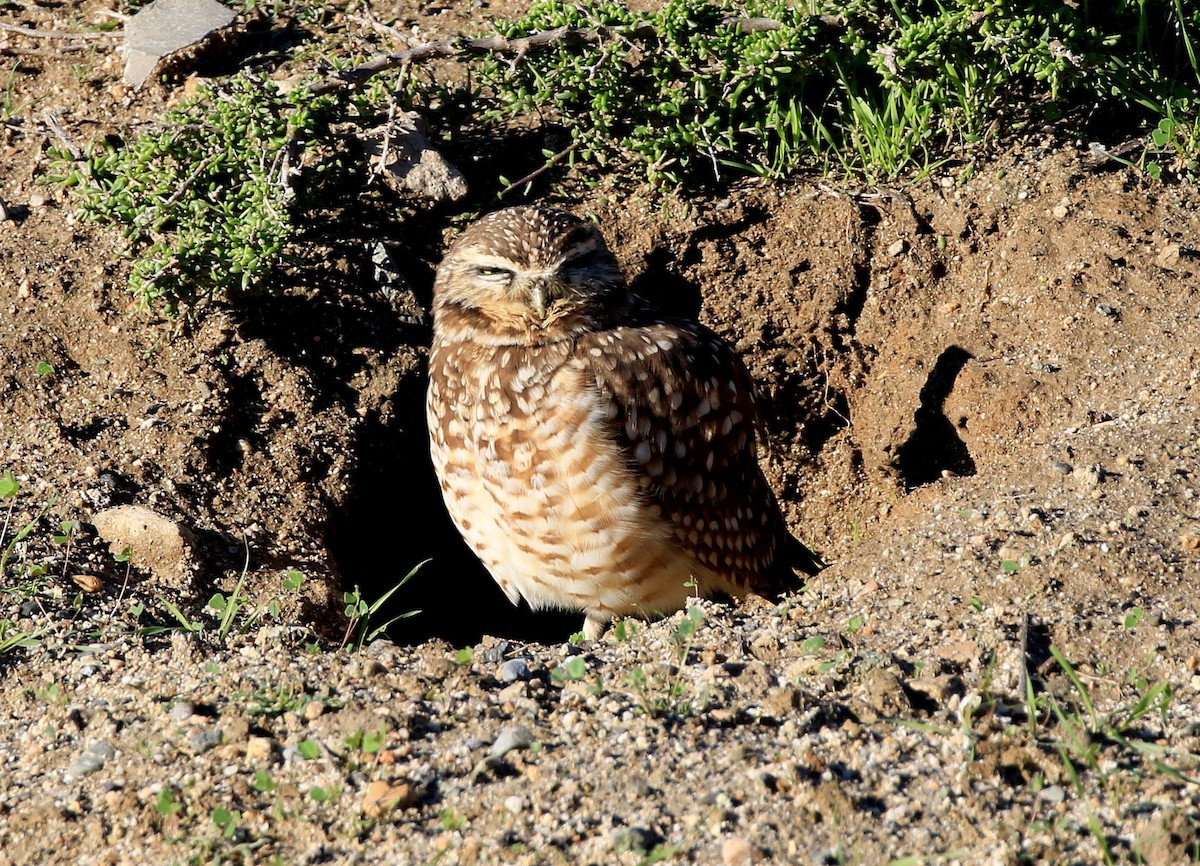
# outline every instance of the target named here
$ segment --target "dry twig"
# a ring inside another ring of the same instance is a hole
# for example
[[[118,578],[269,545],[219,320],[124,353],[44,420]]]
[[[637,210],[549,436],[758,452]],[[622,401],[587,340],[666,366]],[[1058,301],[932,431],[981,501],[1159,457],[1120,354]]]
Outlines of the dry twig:
[[[314,96],[360,86],[374,76],[391,69],[435,58],[449,58],[494,53],[511,54],[518,59],[531,52],[598,44],[618,38],[652,38],[658,32],[648,23],[632,27],[610,27],[602,26],[591,29],[563,27],[539,32],[529,36],[510,39],[499,35],[479,38],[450,38],[419,44],[403,51],[377,56],[352,69],[335,73],[312,88]]]
[[[82,158],[83,154],[82,149],[71,140],[62,126],[57,117],[52,111],[46,108],[43,112],[43,116],[48,126],[60,143],[71,155],[73,159],[78,160]]]
[[[519,179],[509,184],[497,194],[501,198],[513,190],[528,183],[559,163],[581,146],[582,142],[576,141],[567,147],[550,157],[545,164]]]
[[[412,46],[416,40],[402,32],[371,17],[352,14],[346,14],[346,19],[374,30],[400,44]]]
[[[68,40],[79,39],[117,39],[117,34],[102,32],[69,32],[49,30],[42,30],[14,25],[0,23],[0,31],[8,32],[30,37],[49,39],[64,39]]]

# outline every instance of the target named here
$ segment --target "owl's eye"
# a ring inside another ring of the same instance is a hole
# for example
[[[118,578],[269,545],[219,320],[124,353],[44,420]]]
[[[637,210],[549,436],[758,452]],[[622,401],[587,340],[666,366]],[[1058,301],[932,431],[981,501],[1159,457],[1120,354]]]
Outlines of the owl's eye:
[[[475,269],[475,275],[479,278],[485,281],[500,284],[505,284],[510,283],[514,276],[514,272],[505,268],[489,266],[480,266]]]

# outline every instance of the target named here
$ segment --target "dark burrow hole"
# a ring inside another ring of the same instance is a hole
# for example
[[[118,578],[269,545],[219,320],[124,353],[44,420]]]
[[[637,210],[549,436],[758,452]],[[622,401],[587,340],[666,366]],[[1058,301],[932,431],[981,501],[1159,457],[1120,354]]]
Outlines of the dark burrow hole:
[[[374,625],[415,610],[388,630],[392,640],[412,644],[439,637],[459,647],[476,643],[485,635],[550,643],[563,641],[582,628],[582,612],[533,611],[511,604],[449,520],[432,467],[424,412],[425,370],[405,374],[391,397],[391,413],[364,418],[357,435],[356,469],[344,481],[351,493],[344,506],[331,514],[324,543],[345,591],[358,587],[368,605],[385,594],[419,563],[426,563],[371,616]],[[241,322],[243,337],[262,337],[278,353],[311,372],[318,399],[355,406],[357,397],[349,385],[363,361],[355,349],[367,345],[386,353],[416,348],[422,355],[431,335],[428,324],[401,321],[374,277],[371,249],[380,239],[386,243],[419,306],[428,312],[434,269],[442,254],[442,233],[461,205],[398,220],[394,200],[359,203],[333,225],[326,219],[311,220],[305,239],[331,251],[319,261],[301,265],[287,275],[290,287],[308,288],[307,298],[293,292],[261,299]],[[635,289],[672,314],[694,317],[700,306],[699,288],[681,276],[669,254],[653,254],[640,271],[628,274]],[[479,203],[479,210],[495,209],[497,202]]]
[[[374,621],[380,623],[414,610],[419,612],[396,623],[388,632],[396,642],[413,643],[439,637],[457,646],[476,644],[483,635],[544,642],[561,642],[582,628],[583,615],[579,613],[531,612],[526,605],[513,606],[452,524],[445,509],[429,455],[426,423],[423,414],[425,378],[423,373],[407,379],[395,396],[396,418],[390,425],[377,424],[363,434],[357,474],[350,484],[354,495],[342,513],[335,516],[326,542],[346,588],[359,585],[368,603],[383,595],[419,563],[429,560],[375,614]]]
[[[374,617],[379,623],[413,610],[420,612],[399,622],[388,632],[394,640],[405,643],[440,638],[458,646],[477,643],[483,635],[550,643],[564,641],[582,628],[583,612],[528,609],[528,604],[513,605],[458,533],[446,511],[430,457],[424,409],[426,370],[405,378],[393,397],[394,416],[388,423],[370,419],[362,433],[357,472],[350,485],[354,495],[342,514],[336,515],[326,541],[346,588],[358,584],[368,602],[387,592],[417,564],[429,559]],[[694,317],[701,305],[698,288],[673,271],[668,255],[653,255],[641,273],[629,274],[634,290],[671,314]],[[424,303],[432,296],[430,285],[412,286]]]

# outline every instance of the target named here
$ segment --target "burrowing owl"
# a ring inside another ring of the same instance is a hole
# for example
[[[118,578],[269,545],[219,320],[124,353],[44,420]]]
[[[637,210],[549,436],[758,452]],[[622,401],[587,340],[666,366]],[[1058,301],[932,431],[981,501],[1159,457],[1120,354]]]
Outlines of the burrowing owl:
[[[614,616],[676,611],[690,594],[778,592],[801,585],[795,570],[815,574],[819,561],[788,532],[776,501],[756,461],[756,405],[748,372],[727,344],[699,323],[662,315],[632,293],[597,227],[567,213],[536,207],[517,207],[490,214],[466,230],[451,247],[437,272],[427,408],[433,461],[452,520],[514,604],[522,597],[535,609],[553,607],[585,611],[584,634],[594,640]]]

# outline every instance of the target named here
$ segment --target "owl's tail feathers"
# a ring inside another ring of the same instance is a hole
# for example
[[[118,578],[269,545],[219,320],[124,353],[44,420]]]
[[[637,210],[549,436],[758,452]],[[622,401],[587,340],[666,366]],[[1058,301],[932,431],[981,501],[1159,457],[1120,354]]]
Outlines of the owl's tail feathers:
[[[806,575],[814,575],[826,567],[827,563],[822,560],[800,541],[789,535],[786,542],[785,557],[788,565],[793,569]]]
[[[756,579],[746,587],[751,591],[768,598],[778,599],[787,594],[803,589],[806,583],[806,578],[816,574],[828,565],[804,544],[786,532],[781,532],[775,548],[776,553],[769,568],[759,572]]]

